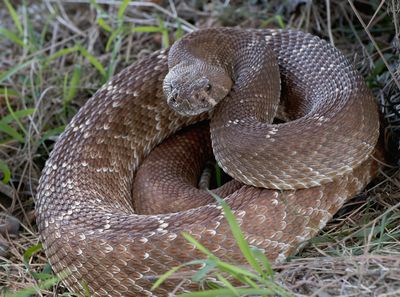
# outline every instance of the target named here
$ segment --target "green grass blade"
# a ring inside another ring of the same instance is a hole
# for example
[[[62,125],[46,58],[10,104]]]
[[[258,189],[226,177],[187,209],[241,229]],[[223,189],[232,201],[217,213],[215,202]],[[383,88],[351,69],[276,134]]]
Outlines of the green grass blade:
[[[117,65],[118,59],[119,54],[122,43],[122,38],[121,34],[118,34],[116,37],[114,44],[108,69],[108,78],[113,76]]]
[[[212,259],[219,259],[214,255],[206,248],[189,234],[185,232],[182,232],[182,236],[188,241],[194,245],[195,245],[196,248],[205,254]]]
[[[223,261],[219,261],[216,266],[222,271],[230,274],[236,278],[241,281],[245,281],[244,277],[246,277],[260,281],[261,277],[251,272],[246,269],[233,265]]]
[[[18,16],[18,15],[14,8],[9,1],[10,0],[3,0],[13,20],[14,24],[18,31],[20,35],[23,35],[23,28]]]
[[[38,288],[34,287],[27,288],[14,293],[7,293],[6,292],[5,297],[26,297],[37,296],[38,292],[38,291],[48,289],[54,286],[59,282],[59,278],[57,277],[53,277],[44,281],[39,284]]]
[[[158,33],[162,32],[163,29],[159,27],[155,26],[139,26],[131,29],[132,34],[133,33],[137,32],[138,33]]]
[[[7,91],[8,96],[17,96],[20,94],[15,90],[14,90],[6,88],[0,88],[0,95],[5,95]]]
[[[101,73],[104,78],[105,76],[106,78],[107,74],[104,68],[100,62],[84,48],[80,46],[78,46],[78,48],[83,56]]]
[[[158,18],[159,26],[161,30],[162,36],[162,44],[163,48],[165,48],[169,47],[170,42],[169,41],[169,33],[167,28],[165,27],[164,22],[161,18]]]
[[[37,110],[33,108],[27,108],[29,109],[17,110],[19,111],[14,111],[13,115],[10,114],[4,117],[0,120],[0,123],[8,124],[14,120],[15,118],[19,119],[30,115],[34,113]]]
[[[52,269],[50,264],[47,262],[44,266],[42,270],[42,273],[49,274],[53,273],[52,272]]]
[[[184,31],[180,22],[178,22],[178,26],[176,31],[175,34],[175,40],[178,40],[182,38],[184,34]]]
[[[98,25],[104,30],[108,32],[112,32],[112,28],[106,23],[104,19],[100,18],[98,18]]]
[[[47,130],[43,135],[41,138],[40,143],[42,143],[46,140],[55,136],[57,136],[63,132],[66,126],[64,125],[51,129]]]
[[[13,42],[19,46],[25,46],[24,42],[14,33],[9,30],[5,29],[7,28],[0,27],[0,35],[2,35],[6,38]]]
[[[251,248],[251,250],[254,256],[262,263],[264,267],[265,273],[263,271],[263,276],[265,277],[269,277],[273,278],[274,274],[272,267],[270,263],[263,252],[260,249],[256,248]]]
[[[79,45],[77,45],[73,47],[60,50],[48,58],[48,61],[51,61],[65,55],[78,51],[103,75],[101,76],[106,77],[107,74],[104,68],[100,62],[92,55],[85,49]]]
[[[100,4],[97,3],[97,0],[89,0],[90,6],[96,9],[97,13],[102,15],[106,14],[100,5]]]
[[[216,275],[218,280],[223,283],[224,286],[232,292],[234,296],[240,296],[239,293],[235,287],[224,277],[220,274],[218,272]]]
[[[120,21],[122,21],[124,17],[125,12],[130,1],[131,0],[124,0],[120,7],[118,11],[117,18]]]
[[[217,264],[216,261],[205,261],[205,266],[198,270],[194,276],[192,278],[193,281],[198,282],[204,278],[207,274],[215,268]]]
[[[249,296],[253,295],[262,296],[274,296],[275,292],[272,290],[265,288],[261,289],[247,288],[237,288],[236,290],[239,295],[235,295],[229,290],[231,289],[224,288],[222,289],[218,289],[208,290],[197,292],[186,293],[178,295],[180,297],[215,297],[242,296]]]
[[[167,30],[163,30],[162,33],[162,44],[163,48],[168,48],[170,44],[169,39],[169,32]]]
[[[162,275],[160,277],[153,285],[150,290],[152,291],[159,287],[165,280],[173,274],[180,269],[186,265],[182,265],[174,267]]]
[[[276,14],[275,19],[281,29],[285,29],[286,28],[286,24],[285,24],[281,15],[277,15]]]
[[[262,270],[259,264],[255,258],[251,250],[240,229],[240,227],[235,218],[231,210],[224,200],[219,197],[210,191],[209,192],[220,204],[223,208],[225,216],[230,226],[233,235],[242,253],[248,262],[258,273],[262,274]]]
[[[5,71],[0,73],[0,83],[1,83],[16,73],[20,71],[29,65],[34,61],[32,60],[30,60],[23,63],[18,64],[15,66]]]
[[[215,175],[216,183],[217,187],[223,186],[222,185],[222,171],[220,167],[219,167],[217,163],[215,165]]]
[[[2,172],[3,178],[1,181],[2,183],[7,184],[11,179],[11,175],[10,170],[6,162],[0,159],[0,171]]]
[[[106,51],[109,51],[114,40],[118,38],[117,37],[121,35],[122,32],[124,27],[122,26],[116,30],[114,30],[107,41],[106,46]],[[115,50],[115,47],[114,48]]]
[[[40,273],[32,272],[31,273],[34,277],[36,280],[40,280],[43,281],[54,277],[54,275],[50,273],[46,273],[38,272]]]
[[[51,61],[56,59],[62,56],[75,52],[79,50],[79,47],[77,46],[72,47],[63,49],[62,49],[58,51],[52,55],[48,58],[48,61]]]
[[[276,22],[281,29],[285,29],[286,28],[286,24],[285,24],[281,15],[276,15],[274,16],[262,21],[261,26],[262,27],[266,27],[272,23]]]
[[[29,271],[30,264],[29,266],[29,261],[32,256],[41,251],[43,247],[42,243],[38,243],[38,244],[30,246],[24,253],[23,256],[23,261],[25,265],[25,266]]]
[[[168,271],[166,272],[162,275],[160,277],[153,285],[151,289],[151,290],[155,290],[157,288],[169,277],[174,273],[180,269],[187,266],[196,265],[201,265],[207,262],[209,260],[194,260],[189,262],[188,262],[178,266],[172,268]]]
[[[21,131],[25,134],[25,136],[29,137],[28,133],[24,127],[20,120],[16,115],[10,104],[9,100],[8,99],[7,91],[6,90],[5,96],[5,100],[7,108],[10,114],[13,118],[19,127]]]
[[[250,287],[257,289],[261,288],[260,287],[257,283],[250,278],[246,276],[243,276],[243,280],[242,282]]]
[[[254,288],[259,288],[259,284],[258,286],[257,283],[262,284],[272,289],[277,292],[282,296],[292,296],[288,292],[278,285],[274,283],[272,279],[268,278],[264,278],[259,275],[255,274],[251,272],[246,269],[221,261],[217,266],[220,270],[228,273],[243,283],[248,285]]]
[[[69,83],[69,84],[64,91],[64,99],[63,104],[64,102],[64,108],[70,103],[75,96],[77,91],[81,75],[81,66],[78,64],[74,66],[74,68],[71,79]]]
[[[16,140],[22,143],[24,142],[24,137],[16,130],[10,126],[6,124],[0,122],[0,131],[1,131],[7,134],[12,137]]]

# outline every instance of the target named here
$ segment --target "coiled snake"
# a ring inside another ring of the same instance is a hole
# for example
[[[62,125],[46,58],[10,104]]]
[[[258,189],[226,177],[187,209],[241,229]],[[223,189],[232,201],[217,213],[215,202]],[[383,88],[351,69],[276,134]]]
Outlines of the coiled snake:
[[[87,287],[94,296],[164,296],[178,283],[170,279],[160,288],[151,293],[150,288],[155,278],[175,265],[204,256],[180,235],[182,231],[188,232],[219,257],[240,263],[244,262],[218,204],[202,191],[195,189],[196,177],[189,171],[199,171],[202,165],[196,163],[193,170],[186,163],[164,164],[167,155],[172,161],[181,155],[199,155],[198,151],[185,153],[198,147],[196,141],[205,142],[208,133],[198,129],[187,137],[180,135],[184,144],[177,149],[168,141],[165,146],[168,153],[156,150],[138,171],[144,159],[156,145],[181,128],[211,117],[210,126],[213,151],[221,167],[242,184],[234,182],[225,199],[234,212],[249,243],[264,250],[270,260],[281,261],[297,250],[301,243],[315,235],[348,199],[363,189],[377,171],[377,164],[371,156],[377,143],[379,123],[374,99],[361,78],[341,53],[319,38],[302,32],[287,30],[248,30],[216,28],[198,31],[185,37],[170,49],[159,51],[123,70],[104,86],[79,110],[57,142],[43,171],[36,200],[37,222],[47,256],[55,272],[62,276],[64,284],[74,292],[84,292]],[[283,114],[289,123],[270,124],[277,113],[279,96],[285,107]],[[174,178],[165,168],[172,167],[182,177]],[[146,193],[150,193],[151,203],[142,202]],[[156,176],[151,178],[143,170]],[[215,111],[207,113],[213,106]],[[187,283],[182,289],[191,287]]]

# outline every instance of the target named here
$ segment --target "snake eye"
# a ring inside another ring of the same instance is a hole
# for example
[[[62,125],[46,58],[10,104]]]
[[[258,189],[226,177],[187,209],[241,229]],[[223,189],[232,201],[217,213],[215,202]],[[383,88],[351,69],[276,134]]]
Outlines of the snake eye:
[[[205,88],[205,89],[207,92],[211,91],[212,87],[211,84],[207,84]]]

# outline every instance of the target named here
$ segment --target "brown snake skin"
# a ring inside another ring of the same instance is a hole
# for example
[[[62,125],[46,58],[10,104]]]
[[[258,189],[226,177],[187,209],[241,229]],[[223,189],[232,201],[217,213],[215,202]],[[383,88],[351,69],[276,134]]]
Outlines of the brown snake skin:
[[[174,266],[204,256],[180,235],[185,230],[223,260],[240,263],[245,262],[230,232],[220,206],[204,195],[196,201],[195,178],[187,171],[190,163],[179,163],[178,156],[185,154],[198,154],[197,142],[207,142],[207,130],[198,130],[182,136],[181,147],[163,145],[170,150],[168,164],[156,150],[138,173],[139,166],[154,147],[179,129],[208,117],[207,113],[190,117],[181,116],[167,106],[163,91],[163,81],[168,71],[168,50],[157,52],[125,69],[104,86],[79,110],[57,142],[43,171],[38,190],[36,205],[37,222],[46,254],[55,272],[63,278],[63,282],[71,291],[83,293],[86,287],[95,296],[166,296],[180,281],[172,279],[152,293],[150,287],[158,276]],[[198,58],[221,64],[218,70],[227,73],[233,84],[227,99],[217,105],[210,123],[214,154],[224,170],[242,182],[270,188],[266,189],[232,183],[235,191],[225,198],[232,209],[249,243],[264,250],[267,257],[275,261],[282,261],[305,241],[315,235],[347,200],[362,190],[375,174],[379,165],[371,156],[378,137],[378,113],[372,96],[361,78],[342,54],[321,39],[301,32],[286,30],[239,30],[219,28],[199,31],[191,34],[171,50],[170,67],[193,54]],[[264,79],[277,69],[265,56],[266,51],[276,56],[282,84],[281,100],[286,106],[286,116],[294,121],[273,125],[269,123],[275,115],[278,103],[260,103],[260,98],[275,96],[279,89],[261,80],[258,75],[265,74]],[[164,88],[170,105],[188,110],[195,105],[188,92],[186,104],[179,96],[170,97],[167,78]],[[151,204],[157,206],[155,211],[142,202],[144,195],[155,190]],[[182,168],[180,181],[164,169],[173,166]],[[213,85],[213,91],[221,93],[224,86],[230,85],[229,79],[219,79],[220,84]],[[140,172],[147,169],[156,177],[152,180]],[[215,105],[207,95],[201,106]],[[177,291],[197,288],[189,282]],[[166,211],[158,209],[166,204],[172,204]],[[194,208],[180,205],[193,202]],[[161,214],[145,214],[153,211],[167,213]],[[193,71],[184,72],[190,79]],[[138,177],[134,187],[136,172]]]

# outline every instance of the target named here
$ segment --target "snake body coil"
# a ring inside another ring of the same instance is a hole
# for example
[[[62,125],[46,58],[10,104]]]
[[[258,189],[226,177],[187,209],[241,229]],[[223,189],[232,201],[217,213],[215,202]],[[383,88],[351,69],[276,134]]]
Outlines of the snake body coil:
[[[206,111],[215,106],[210,124],[214,154],[224,170],[245,185],[234,182],[233,191],[225,199],[234,212],[249,243],[264,250],[269,259],[281,261],[320,230],[345,201],[363,189],[376,172],[378,166],[371,156],[378,139],[378,114],[372,95],[361,78],[342,54],[319,38],[301,32],[284,30],[246,30],[217,28],[199,31],[188,35],[170,50],[160,51],[122,71],[106,84],[79,110],[57,142],[43,171],[38,190],[36,205],[37,222],[47,256],[55,272],[61,275],[66,286],[76,292],[84,292],[86,285],[94,296],[164,296],[178,284],[175,280],[169,280],[154,293],[149,290],[155,278],[172,267],[204,256],[180,236],[183,231],[189,233],[219,257],[244,263],[219,206],[214,202],[202,205],[208,198],[197,199],[192,186],[182,185],[163,171],[153,172],[153,185],[165,195],[185,200],[193,199],[195,208],[185,206],[176,212],[156,210],[159,214],[142,214],[134,212],[151,213],[142,202],[142,194],[132,202],[132,192],[146,193],[146,184],[151,180],[137,168],[154,147],[179,129],[207,118],[207,113],[192,112],[194,106],[197,111]],[[270,123],[278,110],[279,87],[285,107],[285,117],[293,121],[276,125]],[[183,146],[190,150],[193,144],[204,139],[204,132],[195,132]],[[155,152],[149,168],[163,168],[161,155]],[[183,150],[170,145],[172,160]],[[161,206],[166,203],[153,196],[152,204]],[[169,108],[169,104],[179,112],[194,115],[190,117],[182,116]],[[203,63],[210,65],[202,75]],[[190,79],[182,81],[181,71]],[[185,284],[181,289],[192,288],[192,284]],[[165,81],[169,62],[171,70]],[[168,105],[164,97],[164,91],[168,96]],[[196,83],[184,88],[189,81]]]

